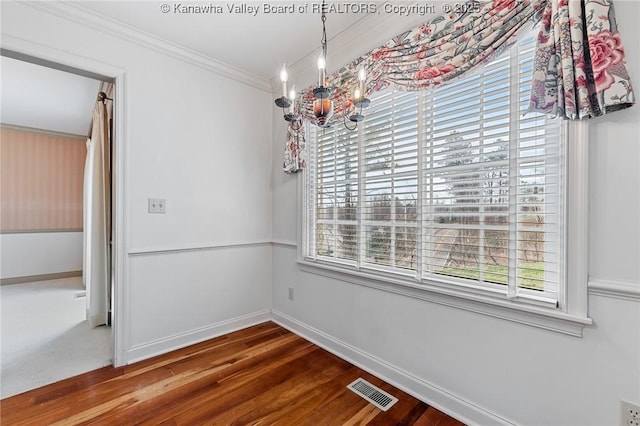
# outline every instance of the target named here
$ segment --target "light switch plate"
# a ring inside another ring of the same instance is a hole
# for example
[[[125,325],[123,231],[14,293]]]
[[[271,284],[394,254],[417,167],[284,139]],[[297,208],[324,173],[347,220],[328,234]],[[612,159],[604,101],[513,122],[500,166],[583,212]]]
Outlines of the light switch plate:
[[[166,212],[166,199],[150,198],[148,200],[148,212],[151,213],[165,214]]]

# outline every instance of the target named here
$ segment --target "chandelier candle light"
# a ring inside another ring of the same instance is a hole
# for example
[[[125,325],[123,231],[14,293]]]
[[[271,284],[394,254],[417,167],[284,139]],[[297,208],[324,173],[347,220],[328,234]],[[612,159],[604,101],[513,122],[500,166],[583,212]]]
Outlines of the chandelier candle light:
[[[313,110],[316,125],[320,127],[329,127],[333,124],[329,121],[333,115],[333,101],[331,97],[334,90],[328,87],[329,82],[326,73],[327,44],[326,27],[326,12],[327,8],[325,0],[323,0],[321,17],[322,25],[321,53],[317,60],[318,72],[318,87],[313,89],[314,100],[313,105]],[[290,123],[294,130],[298,130],[301,126],[300,116],[295,111],[295,87],[290,92],[287,98],[287,86],[288,74],[284,64],[279,75],[282,85],[282,97],[275,99],[275,104],[283,110],[285,120]],[[349,130],[356,130],[358,122],[365,120],[362,110],[370,105],[370,100],[365,97],[365,89],[366,73],[364,67],[358,71],[358,82],[353,97],[353,101],[356,111],[349,116],[349,120],[354,123],[354,127],[349,127],[346,120],[346,110],[343,116],[343,125]]]

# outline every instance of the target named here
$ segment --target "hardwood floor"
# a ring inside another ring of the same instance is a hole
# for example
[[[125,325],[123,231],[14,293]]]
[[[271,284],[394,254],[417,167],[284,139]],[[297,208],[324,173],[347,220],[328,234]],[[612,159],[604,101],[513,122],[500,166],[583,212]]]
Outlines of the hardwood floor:
[[[249,424],[272,425],[424,425],[457,426],[461,423],[275,324],[268,322],[125,367],[106,367],[15,396],[0,401],[0,425],[75,425],[79,424],[130,425],[245,425]],[[345,387],[359,376],[398,398],[398,402],[385,413]]]

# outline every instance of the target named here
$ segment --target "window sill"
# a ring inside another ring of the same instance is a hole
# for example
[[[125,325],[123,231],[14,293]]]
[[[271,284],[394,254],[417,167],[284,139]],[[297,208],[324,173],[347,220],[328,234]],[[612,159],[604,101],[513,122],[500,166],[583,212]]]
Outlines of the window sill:
[[[302,271],[330,278],[439,304],[482,314],[577,337],[582,337],[583,326],[592,324],[592,320],[587,317],[578,316],[557,310],[526,304],[515,303],[504,298],[481,294],[471,294],[452,288],[446,288],[431,284],[427,282],[419,283],[414,280],[391,277],[370,272],[358,271],[307,259],[299,259],[297,263]]]

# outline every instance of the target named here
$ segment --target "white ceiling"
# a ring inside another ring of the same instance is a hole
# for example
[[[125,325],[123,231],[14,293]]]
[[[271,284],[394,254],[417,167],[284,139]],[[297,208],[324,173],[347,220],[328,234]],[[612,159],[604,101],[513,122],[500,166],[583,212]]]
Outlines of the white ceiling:
[[[322,24],[319,13],[312,10],[322,2],[269,0],[265,1],[247,0],[242,2],[212,1],[187,1],[183,2],[148,0],[140,1],[77,0],[63,3],[79,12],[93,15],[95,22],[103,22],[106,29],[111,25],[127,27],[199,53],[220,62],[229,64],[266,81],[277,75],[283,63],[290,66],[319,50]],[[2,85],[0,119],[2,123],[82,135],[87,134],[99,84],[96,80],[8,58],[2,56],[1,69]],[[376,17],[366,13],[328,13],[326,25],[329,41],[361,20]],[[213,5],[222,7],[222,13],[206,14],[182,14],[174,12],[174,5]],[[264,5],[294,5],[294,13],[265,13]],[[257,14],[229,11],[228,5],[259,7]],[[165,4],[170,6],[170,11],[164,14],[160,7]],[[300,13],[299,8],[307,4],[308,13]],[[368,4],[377,3],[379,10],[383,2],[374,0]],[[331,58],[331,41],[328,52]]]
[[[321,5],[321,1],[261,1],[249,0],[233,2],[229,1],[147,1],[75,1],[70,4],[87,11],[95,13],[143,31],[157,37],[183,46],[209,57],[242,69],[253,75],[268,79],[278,74],[283,63],[293,64],[316,49],[319,53],[322,27],[320,13],[312,13],[312,7]],[[326,24],[328,39],[333,38],[358,21],[370,15],[365,13],[332,13],[327,16]],[[180,5],[213,5],[223,7],[223,13],[207,14],[175,14],[173,6]],[[294,5],[295,9],[308,3],[309,13],[265,13],[263,5]],[[259,8],[258,14],[229,12],[229,5],[246,5]],[[169,5],[170,11],[162,14],[161,5]],[[383,3],[378,0],[369,3]]]
[[[0,60],[1,103],[0,114],[0,123],[79,135],[88,135],[92,112],[95,104],[100,82],[96,80],[57,70],[17,60],[2,56]]]

